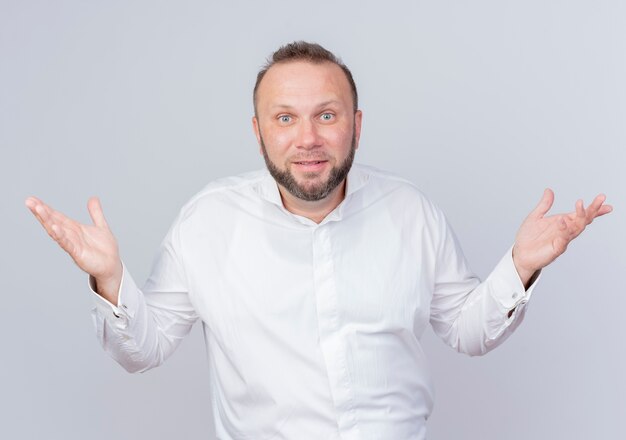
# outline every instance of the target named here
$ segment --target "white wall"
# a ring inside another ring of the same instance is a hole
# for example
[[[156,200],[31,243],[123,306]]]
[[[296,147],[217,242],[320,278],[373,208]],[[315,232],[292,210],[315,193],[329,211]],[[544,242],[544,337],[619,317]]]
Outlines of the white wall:
[[[520,330],[505,344],[482,359],[459,356],[428,333],[423,342],[431,356],[438,396],[429,427],[431,439],[626,439],[626,356],[624,336],[626,238],[624,233],[626,202],[626,4],[622,1],[386,1],[248,2],[170,1],[0,1],[0,161],[2,301],[0,383],[0,423],[3,439],[211,439],[205,352],[199,326],[165,365],[144,375],[128,375],[101,351],[93,335],[86,278],[44,233],[22,203],[32,193],[74,217],[87,221],[85,202],[90,195],[100,194],[110,223],[119,240],[125,262],[137,280],[145,279],[157,246],[181,204],[211,179],[263,166],[250,126],[252,85],[259,66],[278,45],[297,39],[317,41],[342,56],[355,74],[364,113],[364,131],[357,160],[408,176],[446,211],[476,272],[485,277],[513,240],[518,225],[548,185],[556,191],[556,211],[570,210],[579,196],[587,202],[598,192],[606,192],[616,212],[595,222],[544,275]]]

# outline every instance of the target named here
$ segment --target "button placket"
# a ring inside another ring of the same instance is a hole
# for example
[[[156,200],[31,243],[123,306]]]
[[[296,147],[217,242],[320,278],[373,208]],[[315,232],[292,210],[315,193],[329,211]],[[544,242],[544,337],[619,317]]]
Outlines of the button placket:
[[[330,224],[325,224],[314,229],[312,233],[314,284],[314,289],[316,297],[320,345],[326,365],[333,402],[338,414],[338,425],[343,438],[356,438],[356,419],[353,406],[353,393],[346,358],[347,348],[345,339],[341,333],[342,329],[334,275],[332,248],[330,237]]]

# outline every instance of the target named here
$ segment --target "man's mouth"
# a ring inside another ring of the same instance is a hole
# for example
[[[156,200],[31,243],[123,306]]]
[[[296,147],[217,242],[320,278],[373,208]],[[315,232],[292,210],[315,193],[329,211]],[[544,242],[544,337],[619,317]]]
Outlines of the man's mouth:
[[[299,161],[294,161],[293,164],[296,170],[307,173],[318,173],[324,171],[328,162],[327,160],[301,160]]]
[[[300,165],[315,165],[320,164],[326,162],[325,160],[320,160],[316,161],[296,161],[293,163]]]

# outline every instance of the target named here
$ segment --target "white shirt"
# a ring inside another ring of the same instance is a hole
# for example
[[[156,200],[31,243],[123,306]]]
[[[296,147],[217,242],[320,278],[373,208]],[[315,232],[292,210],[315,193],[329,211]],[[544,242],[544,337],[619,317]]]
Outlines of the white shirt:
[[[413,440],[425,438],[425,422],[432,409],[433,390],[420,338],[428,323],[447,344],[470,355],[481,355],[501,343],[520,323],[533,286],[526,292],[514,267],[510,250],[482,284],[470,270],[444,215],[409,182],[372,168],[355,165],[348,175],[346,198],[319,224],[285,210],[276,183],[266,170],[212,182],[184,206],[163,242],[151,275],[141,291],[125,268],[117,306],[97,295],[94,315],[98,337],[104,347],[128,372],[144,371],[159,365],[171,354],[199,317],[202,321],[209,355],[214,420],[218,439],[272,439]]]

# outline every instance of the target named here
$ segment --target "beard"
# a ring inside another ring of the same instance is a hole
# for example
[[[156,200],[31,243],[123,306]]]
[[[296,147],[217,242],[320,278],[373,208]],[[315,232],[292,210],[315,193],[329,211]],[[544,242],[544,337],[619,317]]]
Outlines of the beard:
[[[262,136],[259,136],[264,158],[268,171],[278,184],[285,188],[290,194],[299,199],[306,201],[319,201],[326,197],[345,180],[350,170],[354,160],[356,148],[356,139],[354,131],[353,133],[351,147],[347,157],[339,164],[331,168],[329,176],[326,180],[315,184],[303,184],[299,183],[289,169],[281,170],[269,157]],[[301,160],[326,160],[327,156],[320,156],[319,154],[308,157],[297,157]],[[313,179],[319,175],[316,172],[304,173],[304,179]]]

